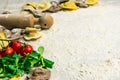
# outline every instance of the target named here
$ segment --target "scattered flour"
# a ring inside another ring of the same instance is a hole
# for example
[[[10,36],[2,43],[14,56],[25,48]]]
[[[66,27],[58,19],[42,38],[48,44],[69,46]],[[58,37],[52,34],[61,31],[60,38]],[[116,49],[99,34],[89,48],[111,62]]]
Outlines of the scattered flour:
[[[120,29],[120,6],[119,0],[101,0],[99,5],[91,7],[84,9],[82,8],[78,10],[69,12],[61,12],[50,14],[54,17],[54,21],[55,21],[53,26],[50,30],[41,32],[45,35],[41,39],[34,42],[28,42],[31,44],[37,49],[38,46],[43,46],[45,47],[45,51],[44,56],[56,62],[55,63],[53,70],[52,68],[52,73],[51,80],[120,80]],[[15,0],[18,1],[20,0]]]

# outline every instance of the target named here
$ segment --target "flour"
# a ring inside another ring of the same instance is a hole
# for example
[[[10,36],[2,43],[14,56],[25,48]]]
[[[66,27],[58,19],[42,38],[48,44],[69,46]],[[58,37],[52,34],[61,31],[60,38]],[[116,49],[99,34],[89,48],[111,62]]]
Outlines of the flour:
[[[54,67],[51,71],[52,71],[51,80],[120,80],[120,14],[120,6],[119,0],[101,0],[99,4],[95,6],[84,9],[85,8],[80,8],[79,10],[73,11],[68,11],[63,12],[63,11],[51,14],[54,18],[54,24],[51,29],[46,31],[42,31],[43,35],[44,34],[43,38],[40,39],[34,42],[28,42],[33,45],[36,50],[38,46],[44,46],[45,48],[44,57],[45,57],[54,61],[55,62]],[[21,1],[21,5],[23,4]]]
[[[45,51],[45,56],[54,60],[55,61],[55,65],[53,70],[52,71],[52,75],[51,80],[119,80],[120,78],[120,64],[119,60],[120,56],[119,44],[120,40],[119,35],[120,37],[119,28],[119,23],[120,19],[119,15],[120,11],[118,5],[109,4],[108,2],[101,1],[99,5],[87,8],[88,9],[80,9],[76,11],[68,12],[59,12],[51,15],[53,16],[55,20],[55,24],[54,25],[50,30],[41,40],[40,45],[44,45],[47,51]]]

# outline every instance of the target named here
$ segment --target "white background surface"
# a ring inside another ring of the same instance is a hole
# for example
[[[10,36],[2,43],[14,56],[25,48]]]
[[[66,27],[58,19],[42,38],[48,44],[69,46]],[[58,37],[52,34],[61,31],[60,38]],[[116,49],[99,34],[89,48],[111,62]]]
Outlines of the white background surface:
[[[41,32],[45,35],[41,39],[34,42],[30,42],[28,43],[33,45],[36,50],[38,46],[43,46],[45,47],[45,51],[44,56],[56,62],[55,63],[53,70],[52,68],[52,73],[51,80],[120,80],[120,0],[101,0],[99,4],[99,5],[87,8],[86,9],[82,8],[78,10],[69,12],[63,12],[63,11],[56,13],[51,14],[54,18],[54,24],[51,29],[46,31]],[[34,1],[36,0],[0,0],[0,6],[1,12],[3,9],[8,10],[18,10],[23,4],[23,2],[28,1]],[[9,1],[8,2],[8,3],[5,2]],[[35,1],[37,2],[39,2],[39,1]],[[5,5],[8,4],[7,6]]]

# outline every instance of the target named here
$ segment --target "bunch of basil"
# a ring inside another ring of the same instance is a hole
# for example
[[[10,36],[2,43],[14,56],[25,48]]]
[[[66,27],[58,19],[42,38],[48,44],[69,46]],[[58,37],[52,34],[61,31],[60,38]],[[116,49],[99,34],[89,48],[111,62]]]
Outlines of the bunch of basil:
[[[52,68],[54,63],[54,62],[47,59],[42,56],[42,55],[44,51],[44,47],[40,47],[39,46],[38,51],[36,51],[34,50],[31,54],[27,54],[26,57],[23,57],[19,55],[16,53],[15,53],[11,56],[7,55],[0,59],[0,78],[10,78],[16,75],[20,74],[22,76],[24,74],[28,73],[31,69],[32,68],[36,67],[41,66],[44,68]]]

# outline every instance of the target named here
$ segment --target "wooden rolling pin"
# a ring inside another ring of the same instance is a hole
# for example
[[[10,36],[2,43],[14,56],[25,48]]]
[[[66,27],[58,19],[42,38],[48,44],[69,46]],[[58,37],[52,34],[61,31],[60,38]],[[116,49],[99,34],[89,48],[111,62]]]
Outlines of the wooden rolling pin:
[[[52,16],[45,14],[44,15],[39,17],[40,18],[36,18],[31,14],[1,14],[0,17],[0,25],[1,25],[7,28],[8,29],[19,28],[34,27],[34,25],[40,25],[42,29],[43,28],[46,29],[50,28],[53,24],[53,20]]]

